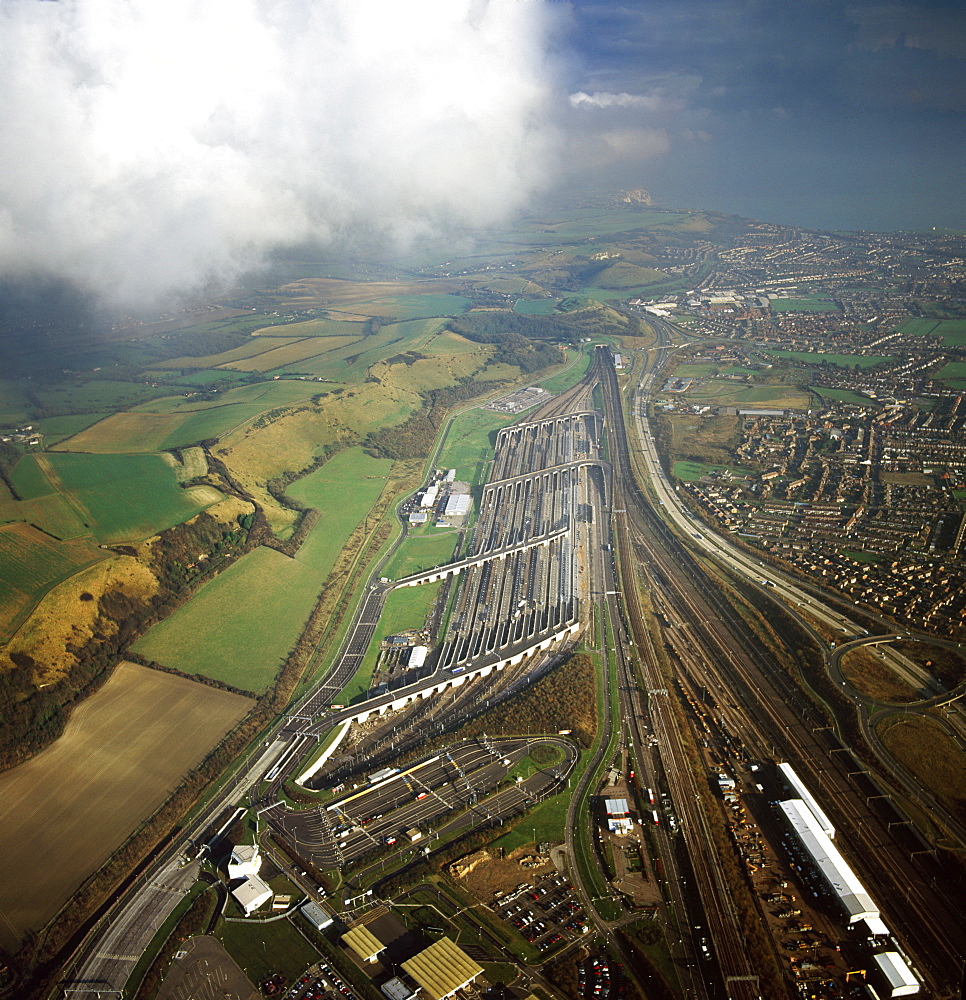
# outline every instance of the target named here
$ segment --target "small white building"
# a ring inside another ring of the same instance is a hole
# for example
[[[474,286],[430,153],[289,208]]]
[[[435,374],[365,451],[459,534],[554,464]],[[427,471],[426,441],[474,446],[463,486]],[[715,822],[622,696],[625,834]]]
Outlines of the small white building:
[[[449,469],[446,474],[444,478],[444,483],[452,483],[455,481],[456,473],[456,469]]]
[[[332,925],[334,921],[332,916],[318,904],[313,901],[310,901],[303,904],[298,910],[302,915],[312,926],[321,931]]]
[[[430,648],[423,645],[418,645],[411,648],[407,665],[412,668],[417,668],[424,665]]]
[[[420,500],[421,507],[426,508],[432,508],[436,503],[438,495],[438,485],[432,485],[426,489]]]
[[[261,864],[261,859],[258,845],[238,845],[232,848],[231,857],[228,864],[228,873],[229,879],[247,878],[258,874]]]
[[[626,799],[606,799],[605,804],[607,816],[608,831],[620,835],[627,835],[633,830],[633,822],[629,814],[628,803]]]
[[[256,876],[251,876],[235,888],[231,889],[232,894],[241,906],[247,916],[272,899],[273,893],[269,886]]]
[[[416,1000],[418,993],[418,989],[415,989],[407,984],[399,977],[395,977],[379,987],[383,994],[391,1000]]]

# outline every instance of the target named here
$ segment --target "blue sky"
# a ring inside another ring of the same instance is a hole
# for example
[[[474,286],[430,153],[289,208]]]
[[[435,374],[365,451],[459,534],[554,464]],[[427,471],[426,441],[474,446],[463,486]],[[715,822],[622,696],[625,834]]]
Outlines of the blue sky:
[[[683,2],[574,0],[568,72],[572,178],[575,184],[638,186],[651,191],[657,203],[733,212],[779,222],[826,228],[892,229],[966,225],[964,150],[966,19],[958,8],[940,3],[815,0],[793,3],[770,0],[690,0]]]

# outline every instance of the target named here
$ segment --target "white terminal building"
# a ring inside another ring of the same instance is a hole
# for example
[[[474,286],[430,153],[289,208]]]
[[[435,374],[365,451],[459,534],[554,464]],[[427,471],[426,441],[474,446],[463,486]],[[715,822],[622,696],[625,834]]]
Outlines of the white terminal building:
[[[880,915],[875,904],[864,887],[826,833],[806,803],[801,798],[778,802],[794,834],[845,910],[850,924],[865,920],[878,919]]]
[[[258,874],[261,864],[261,859],[258,845],[238,845],[233,847],[228,866],[228,873],[229,879],[247,878]]]

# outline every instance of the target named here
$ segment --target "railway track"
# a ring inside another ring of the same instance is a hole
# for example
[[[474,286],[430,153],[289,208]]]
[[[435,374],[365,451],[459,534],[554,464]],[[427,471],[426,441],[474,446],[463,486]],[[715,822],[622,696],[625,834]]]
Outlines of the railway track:
[[[611,374],[604,402],[610,400],[608,418],[619,441],[614,458],[615,478],[623,486],[628,529],[620,556],[642,564],[675,614],[675,631],[686,626],[693,646],[706,651],[701,661],[702,676],[692,679],[735,694],[728,706],[735,728],[754,738],[753,746],[774,748],[792,761],[808,783],[820,790],[839,828],[855,866],[880,904],[888,921],[917,962],[930,988],[939,995],[952,990],[960,970],[961,944],[966,935],[961,913],[938,890],[942,869],[925,856],[914,856],[896,841],[888,819],[870,804],[883,797],[862,789],[856,780],[864,766],[856,764],[847,749],[836,742],[822,714],[794,681],[768,658],[755,635],[649,506],[631,469],[616,374]]]

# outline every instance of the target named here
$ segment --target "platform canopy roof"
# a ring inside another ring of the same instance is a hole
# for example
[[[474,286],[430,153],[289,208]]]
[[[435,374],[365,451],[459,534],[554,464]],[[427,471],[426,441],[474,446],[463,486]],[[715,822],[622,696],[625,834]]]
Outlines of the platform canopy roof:
[[[364,924],[352,928],[340,937],[342,942],[356,953],[362,960],[371,962],[376,960],[376,956],[386,947]]]
[[[483,972],[482,966],[475,962],[450,939],[444,937],[410,959],[402,963],[403,968],[425,991],[432,1000],[443,1000],[465,986]]]

